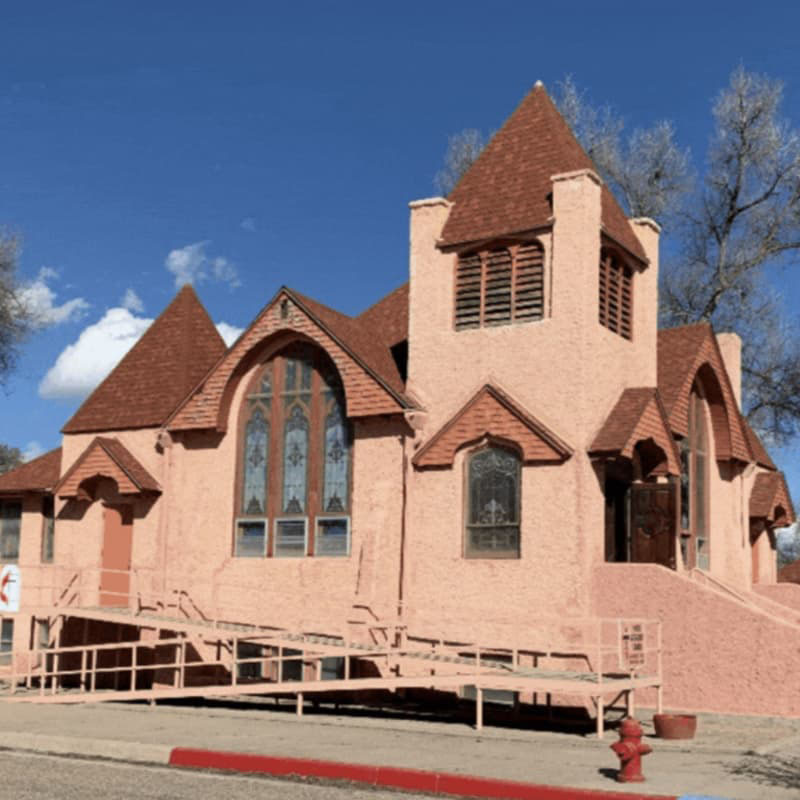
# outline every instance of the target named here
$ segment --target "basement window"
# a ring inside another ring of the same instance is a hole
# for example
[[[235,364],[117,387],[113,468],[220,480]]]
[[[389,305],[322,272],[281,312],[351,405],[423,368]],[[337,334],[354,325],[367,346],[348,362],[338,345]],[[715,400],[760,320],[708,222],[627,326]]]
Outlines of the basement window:
[[[543,319],[544,265],[544,250],[537,241],[460,255],[456,264],[455,309],[455,329],[459,330],[539,320]]]
[[[265,520],[237,520],[236,527],[236,534],[234,550],[234,555],[238,557],[264,557],[267,552],[267,524]]]

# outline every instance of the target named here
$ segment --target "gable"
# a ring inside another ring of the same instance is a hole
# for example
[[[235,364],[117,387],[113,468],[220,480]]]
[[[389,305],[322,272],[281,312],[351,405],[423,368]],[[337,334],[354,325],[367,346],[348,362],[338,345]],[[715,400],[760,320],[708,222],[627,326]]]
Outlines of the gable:
[[[762,472],[757,474],[751,492],[749,504],[749,517],[757,519],[764,519],[770,524],[778,527],[791,524],[795,519],[794,510],[785,479],[781,472]]]
[[[225,344],[192,288],[186,285],[106,378],[90,395],[62,429],[64,433],[95,432],[160,426],[208,372],[226,350]]]
[[[754,460],[739,410],[713,329],[707,322],[658,331],[658,389],[668,416],[671,432],[683,437],[688,435],[689,398],[694,379],[700,377],[709,404],[718,461],[737,460],[746,464]]]
[[[579,143],[541,84],[537,83],[463,176],[448,198],[454,204],[443,230],[440,246],[446,247],[491,239],[549,226],[552,220],[552,210],[549,197],[552,191],[552,176],[584,169],[596,170],[594,164]],[[647,261],[643,248],[621,208],[606,185],[601,190],[601,219],[603,230],[608,236],[641,261]]]
[[[595,438],[589,450],[590,455],[621,455],[629,459],[633,458],[635,445],[641,441],[652,439],[666,455],[667,471],[673,475],[680,475],[680,456],[670,430],[666,413],[655,388],[645,387],[643,388],[629,388],[623,391],[620,397]]]
[[[116,482],[119,494],[128,495],[160,492],[159,484],[139,461],[117,439],[106,437],[95,437],[62,478],[55,490],[59,497],[73,498],[81,496],[81,484],[86,480],[96,477],[110,478]]]
[[[402,393],[402,381],[388,347],[382,340],[356,321],[288,289],[283,287],[190,397],[182,404],[169,423],[169,430],[226,429],[228,412],[235,387],[249,369],[268,355],[270,347],[279,348],[294,339],[301,338],[319,345],[333,361],[340,375],[345,391],[346,415],[352,417],[398,413],[410,405]]]
[[[419,468],[452,466],[456,451],[466,444],[475,442],[485,437],[516,445],[520,449],[523,462],[528,463],[544,462],[557,463],[566,460],[572,453],[572,449],[495,386],[487,384],[424,445],[413,458],[413,465]]]

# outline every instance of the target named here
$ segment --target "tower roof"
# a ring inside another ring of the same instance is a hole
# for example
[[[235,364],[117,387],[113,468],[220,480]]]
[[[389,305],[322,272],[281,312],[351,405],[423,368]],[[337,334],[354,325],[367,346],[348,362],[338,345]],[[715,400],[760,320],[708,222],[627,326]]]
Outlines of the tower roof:
[[[63,433],[94,432],[158,426],[164,422],[180,403],[196,386],[226,350],[226,346],[193,289],[186,285],[106,378],[90,395],[63,429]]]
[[[475,162],[462,177],[449,196],[454,205],[442,233],[441,246],[449,246],[514,234],[548,225],[553,214],[550,202],[553,175],[584,169],[596,169],[554,104],[541,83],[537,83],[507,120]],[[603,185],[601,192],[601,222],[606,233],[640,260],[646,260],[645,253],[627,218],[607,186]]]

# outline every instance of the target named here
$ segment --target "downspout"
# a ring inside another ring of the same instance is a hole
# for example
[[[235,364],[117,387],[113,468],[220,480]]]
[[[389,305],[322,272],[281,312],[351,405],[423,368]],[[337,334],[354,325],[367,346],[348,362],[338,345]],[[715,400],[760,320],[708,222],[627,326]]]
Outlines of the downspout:
[[[397,610],[398,618],[403,618],[404,602],[405,551],[406,547],[406,537],[407,493],[407,482],[408,460],[406,445],[406,433],[400,434],[400,441],[402,449],[402,480],[401,513],[400,547],[399,562],[398,591],[398,599]]]

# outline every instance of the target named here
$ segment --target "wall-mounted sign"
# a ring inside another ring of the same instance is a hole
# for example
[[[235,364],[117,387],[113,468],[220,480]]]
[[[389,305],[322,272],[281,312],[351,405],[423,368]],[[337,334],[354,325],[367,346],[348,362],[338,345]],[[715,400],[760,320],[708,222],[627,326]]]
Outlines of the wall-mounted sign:
[[[0,569],[0,612],[18,612],[20,604],[20,595],[21,581],[19,569],[17,565],[7,564]]]
[[[628,669],[635,670],[645,664],[645,643],[644,626],[641,624],[624,624],[622,631],[622,641],[623,657]]]

